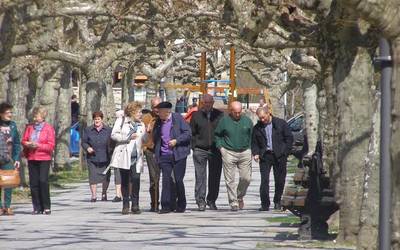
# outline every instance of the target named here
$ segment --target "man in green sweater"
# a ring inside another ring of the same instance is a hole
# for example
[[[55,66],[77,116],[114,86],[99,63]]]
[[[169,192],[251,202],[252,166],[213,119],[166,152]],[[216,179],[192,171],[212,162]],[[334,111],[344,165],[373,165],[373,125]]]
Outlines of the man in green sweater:
[[[216,146],[221,152],[223,163],[223,167],[229,202],[232,211],[238,211],[238,209],[242,209],[244,205],[243,199],[250,183],[252,170],[251,167],[252,160],[250,147],[252,130],[253,125],[251,120],[246,116],[242,114],[242,106],[240,102],[235,101],[230,104],[230,111],[229,116],[224,116],[219,122],[214,132],[216,144]],[[235,182],[235,177],[236,167],[239,171],[239,181],[238,186]]]

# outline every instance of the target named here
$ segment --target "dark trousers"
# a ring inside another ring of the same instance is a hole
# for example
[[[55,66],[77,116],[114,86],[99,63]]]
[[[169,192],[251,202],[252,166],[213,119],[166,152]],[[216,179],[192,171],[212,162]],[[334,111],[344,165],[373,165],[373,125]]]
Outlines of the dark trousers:
[[[215,148],[208,151],[199,148],[195,148],[193,152],[193,158],[195,170],[195,176],[196,180],[195,189],[195,197],[197,204],[205,202],[206,187],[207,179],[207,162],[208,164],[208,188],[207,201],[211,202],[215,202],[217,200],[219,193],[220,181],[222,169],[222,160],[220,152]]]
[[[36,211],[43,211],[51,208],[50,196],[49,185],[49,173],[50,165],[51,161],[36,161],[30,160],[32,161],[28,161],[29,176],[29,180],[32,199],[33,209]]]
[[[186,158],[182,159],[178,161],[175,161],[173,155],[165,155],[160,157],[160,168],[162,172],[162,186],[161,203],[162,209],[167,210],[174,210],[175,206],[174,202],[176,199],[176,209],[182,210],[186,210],[186,200],[184,183],[183,181],[185,173],[186,167]],[[175,183],[174,183],[171,175],[173,172],[174,180],[175,178]]]
[[[132,192],[131,196],[132,206],[138,206],[139,204],[140,179],[140,173],[136,173],[136,164],[133,164],[130,169],[118,169],[120,170],[121,180],[121,191],[123,199],[123,203],[124,207],[129,205],[129,189],[130,181],[131,179],[132,185]]]
[[[287,157],[282,157],[278,159],[271,153],[266,153],[260,160],[260,168],[261,180],[260,191],[261,205],[269,207],[270,203],[269,190],[269,176],[271,168],[273,166],[273,171],[275,183],[275,189],[274,200],[273,198],[274,203],[280,203],[284,188],[286,175],[287,171]]]
[[[156,162],[153,152],[149,150],[145,150],[144,152],[149,172],[150,184],[149,193],[150,191],[151,201],[151,208],[158,208],[159,204],[159,188],[160,172],[160,168]]]

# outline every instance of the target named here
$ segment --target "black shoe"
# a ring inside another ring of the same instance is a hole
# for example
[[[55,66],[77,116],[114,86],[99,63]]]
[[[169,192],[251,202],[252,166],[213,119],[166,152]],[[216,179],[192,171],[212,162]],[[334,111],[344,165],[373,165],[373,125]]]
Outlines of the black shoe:
[[[97,198],[91,198],[90,202],[96,202],[97,200]]]
[[[206,204],[204,203],[199,203],[198,206],[198,211],[205,211],[206,209]]]
[[[125,207],[126,208],[123,208],[121,213],[123,214],[121,215],[128,215],[129,213],[129,208]]]
[[[239,209],[239,207],[235,205],[233,206],[231,206],[231,211],[237,212]]]
[[[33,210],[31,214],[34,215],[38,215],[43,213],[43,211],[34,210],[34,212]]]
[[[141,212],[141,211],[138,205],[134,205],[136,206],[132,206],[131,211],[133,214],[140,214]]]
[[[107,201],[107,195],[105,194],[103,194],[101,200],[102,201]]]
[[[210,210],[218,210],[217,206],[216,206],[215,202],[208,201],[207,204],[208,205]]]
[[[262,211],[269,211],[269,206],[264,205],[266,206],[263,205],[257,210]]]
[[[164,214],[169,213],[172,211],[168,209],[161,209],[159,212],[159,214]]]
[[[112,201],[113,202],[121,202],[122,201],[121,197],[115,196]]]
[[[185,209],[183,208],[178,208],[174,211],[177,213],[184,213],[185,211]]]
[[[49,209],[45,209],[43,213],[43,214],[48,215],[52,214],[51,213],[51,210]]]
[[[274,206],[274,210],[281,210],[282,208],[280,203],[275,203]]]
[[[150,207],[152,208],[148,211],[150,212],[154,212],[158,213],[159,212],[159,208],[157,207]]]

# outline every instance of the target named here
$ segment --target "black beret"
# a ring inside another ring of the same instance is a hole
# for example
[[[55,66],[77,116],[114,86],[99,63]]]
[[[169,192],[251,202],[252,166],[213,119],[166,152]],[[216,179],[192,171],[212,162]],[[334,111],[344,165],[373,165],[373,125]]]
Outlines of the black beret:
[[[163,109],[163,108],[167,109],[171,109],[172,108],[172,104],[169,102],[166,101],[164,102],[159,103],[156,107],[155,105],[155,108]]]

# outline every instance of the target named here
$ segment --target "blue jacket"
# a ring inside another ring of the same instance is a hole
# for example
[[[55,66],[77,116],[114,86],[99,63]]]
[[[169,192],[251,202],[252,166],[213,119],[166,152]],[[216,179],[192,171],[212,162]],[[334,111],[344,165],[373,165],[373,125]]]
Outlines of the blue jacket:
[[[178,161],[185,158],[190,154],[191,130],[189,125],[185,121],[181,115],[177,113],[172,113],[172,122],[171,135],[171,139],[176,139],[178,144],[173,148],[174,160]],[[158,163],[159,161],[161,149],[161,120],[158,118],[154,126],[153,135],[154,144],[155,144],[154,148],[155,158]]]

